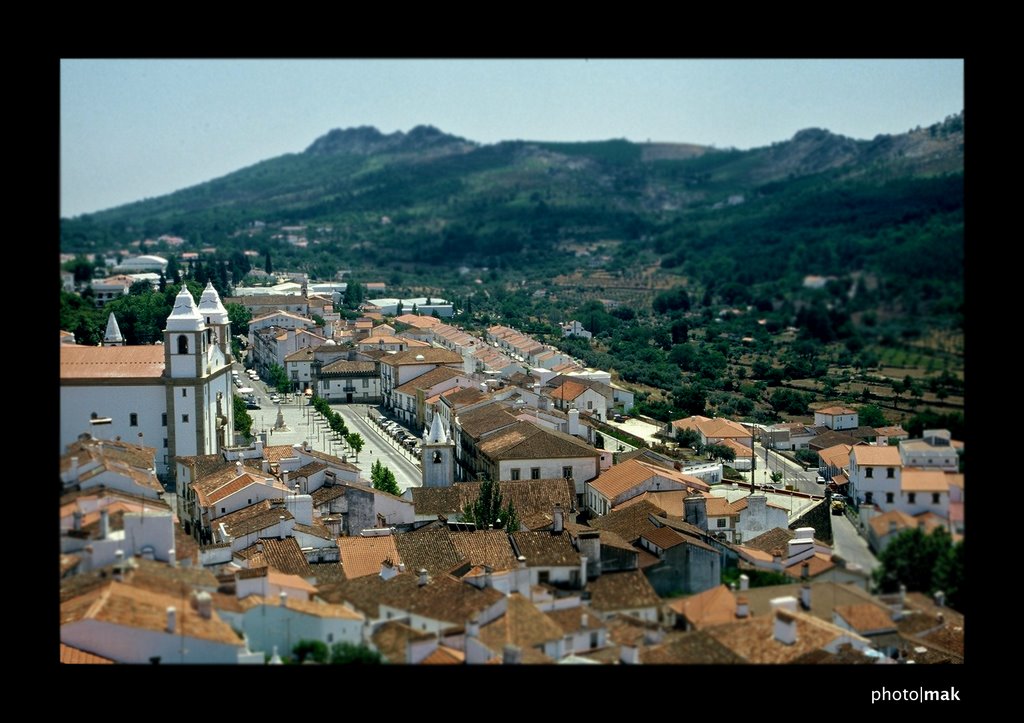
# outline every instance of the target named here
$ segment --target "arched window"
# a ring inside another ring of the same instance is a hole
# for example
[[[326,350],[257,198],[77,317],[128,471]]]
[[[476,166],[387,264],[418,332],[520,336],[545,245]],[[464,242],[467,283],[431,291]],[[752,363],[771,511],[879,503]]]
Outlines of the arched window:
[[[442,457],[440,452],[438,451],[434,451],[433,456],[433,463],[441,463],[442,461]]]
[[[178,354],[189,354],[188,345],[188,337],[185,335],[179,335],[177,340],[178,350]]]

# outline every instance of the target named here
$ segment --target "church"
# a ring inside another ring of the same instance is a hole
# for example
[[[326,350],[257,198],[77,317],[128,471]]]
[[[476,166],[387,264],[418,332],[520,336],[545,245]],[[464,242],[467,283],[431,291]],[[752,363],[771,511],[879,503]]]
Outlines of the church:
[[[208,283],[197,305],[184,285],[176,297],[173,309],[167,320],[162,345],[126,346],[113,314],[109,318],[102,346],[91,347],[62,344],[60,350],[60,454],[84,432],[97,438],[122,440],[156,448],[156,472],[164,481],[170,478],[175,456],[213,454],[233,444],[233,395],[231,371],[230,325],[228,315],[213,285]]]

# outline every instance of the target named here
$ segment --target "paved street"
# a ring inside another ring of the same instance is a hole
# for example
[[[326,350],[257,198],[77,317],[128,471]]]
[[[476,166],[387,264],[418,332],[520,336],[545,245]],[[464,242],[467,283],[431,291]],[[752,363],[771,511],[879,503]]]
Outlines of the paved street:
[[[878,561],[871,552],[865,540],[857,532],[855,527],[846,516],[832,516],[833,541],[835,553],[849,564],[855,564],[870,572],[878,565]]]
[[[771,450],[767,450],[759,444],[755,443],[755,452],[757,456],[756,467],[756,484],[770,484],[770,472],[782,471],[784,476],[780,486],[791,485],[798,491],[816,495],[824,495],[824,485],[819,485],[814,481],[817,475],[816,471],[808,472],[785,457]],[[748,482],[750,480],[750,472],[742,473]]]
[[[333,404],[332,408],[340,414],[351,432],[358,432],[366,442],[356,460],[342,440],[336,439],[303,395],[292,395],[291,402],[278,405],[270,404],[267,386],[263,381],[253,382],[243,376],[244,384],[253,388],[261,409],[248,411],[253,420],[253,433],[268,431],[268,444],[274,445],[302,443],[307,440],[313,448],[340,457],[345,456],[346,460],[360,468],[363,477],[369,481],[371,464],[378,459],[391,469],[401,490],[421,484],[421,474],[418,461],[392,439],[383,434],[379,428],[366,418],[367,405]],[[288,430],[273,430],[279,407]],[[234,367],[244,374],[240,364]]]

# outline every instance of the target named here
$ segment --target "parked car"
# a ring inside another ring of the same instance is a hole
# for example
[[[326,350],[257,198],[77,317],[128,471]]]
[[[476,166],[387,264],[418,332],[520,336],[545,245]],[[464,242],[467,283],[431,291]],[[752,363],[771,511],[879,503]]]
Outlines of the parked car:
[[[247,410],[258,410],[262,408],[257,402],[253,401],[246,401],[245,406]]]

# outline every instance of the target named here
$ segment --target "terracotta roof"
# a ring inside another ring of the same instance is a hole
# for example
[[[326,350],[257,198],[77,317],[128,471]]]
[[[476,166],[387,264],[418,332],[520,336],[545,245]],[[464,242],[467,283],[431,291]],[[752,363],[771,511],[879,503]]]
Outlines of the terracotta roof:
[[[518,593],[514,593],[508,597],[505,614],[481,627],[479,633],[480,641],[496,653],[501,653],[506,644],[513,644],[524,650],[539,647],[548,642],[560,641],[564,635],[562,627],[542,612],[531,602]]]
[[[299,532],[333,542],[336,537],[324,523],[320,518],[314,517],[311,525],[306,525],[299,523],[293,523],[293,531]]]
[[[895,631],[896,627],[890,615],[877,605],[869,603],[857,603],[859,604],[841,605],[836,606],[834,610],[839,616],[857,632],[863,635],[882,632]]]
[[[796,626],[796,641],[792,644],[784,644],[774,639],[774,615],[757,616],[743,621],[710,627],[702,631],[748,663],[772,663],[777,664],[790,663],[804,655],[831,645],[838,639],[849,640],[854,637],[867,645],[866,640],[855,634],[843,630],[834,625],[800,612],[783,611],[782,614],[794,621]]]
[[[355,536],[338,538],[337,542],[339,550],[340,560],[345,576],[350,579],[367,575],[380,574],[381,566],[386,559],[391,561],[395,568],[402,562],[395,541],[395,535],[377,537],[363,537]]]
[[[694,415],[688,418],[672,421],[672,426],[677,429],[695,429],[708,438],[752,438],[752,432],[740,424],[724,418],[709,418],[699,415]]]
[[[701,630],[675,634],[670,633],[662,643],[642,648],[639,652],[641,663],[646,665],[657,664],[668,665],[693,664],[716,665],[731,665],[740,664],[746,661],[713,638],[706,631]]]
[[[80,469],[87,465],[89,461],[98,462],[102,460],[108,460],[123,463],[135,468],[149,470],[155,467],[156,448],[133,444],[120,440],[107,440],[91,438],[83,440],[77,440],[66,446],[65,452],[60,459],[60,471],[64,473],[70,470],[72,457],[78,457],[78,464]]]
[[[790,530],[776,527],[744,542],[743,546],[750,549],[759,550],[771,554],[773,550],[778,549],[787,550],[789,540],[795,539],[796,534]]]
[[[509,427],[516,423],[515,415],[508,411],[507,406],[499,403],[492,403],[458,415],[458,424],[464,434],[478,440],[488,433]],[[453,400],[462,393],[461,392],[449,395],[448,400]]]
[[[566,608],[549,610],[544,614],[557,624],[565,634],[571,635],[580,632],[598,630],[606,626],[599,616],[591,612],[584,606]],[[582,621],[586,615],[586,624]]]
[[[215,590],[218,585],[217,578],[209,570],[199,567],[171,567],[165,562],[151,561],[136,557],[131,560],[132,568],[125,579],[131,586],[180,598],[182,589],[204,589],[210,591]],[[60,600],[64,602],[103,586],[112,579],[114,564],[77,574],[61,581]]]
[[[479,453],[495,461],[501,460],[599,457],[599,452],[573,436],[525,422],[517,422],[511,428],[504,430],[478,444]]]
[[[790,577],[796,579],[802,579],[804,572],[804,565],[806,565],[807,575],[809,578],[813,578],[837,566],[830,557],[822,553],[816,553],[808,558],[791,564],[784,569],[784,573]]]
[[[339,373],[346,374],[371,375],[376,372],[376,363],[371,361],[358,361],[338,360],[325,365],[321,369],[321,374],[330,374]]]
[[[336,485],[328,486],[326,485],[314,491],[311,496],[315,507],[318,507],[345,495],[345,487],[342,485]]]
[[[450,538],[456,551],[463,560],[473,566],[482,565],[488,565],[495,570],[510,570],[518,567],[518,561],[508,538],[508,534],[503,530],[478,530],[473,532],[450,532]],[[531,533],[512,533],[516,535]]]
[[[719,444],[733,451],[737,457],[753,457],[753,452],[752,448],[739,442],[732,438],[724,438]]]
[[[856,460],[857,465],[880,465],[898,467],[902,464],[898,448],[894,446],[875,446],[857,445],[850,452],[851,460]]]
[[[922,528],[925,533],[929,533],[937,527],[946,527],[946,523],[942,518],[930,513],[924,513],[920,515],[914,516],[897,509],[893,509],[872,517],[868,522],[877,537],[884,537],[890,533],[891,522],[896,524],[895,530],[896,534],[907,529]]]
[[[880,600],[853,583],[839,583],[828,581],[813,581],[809,583],[796,582],[785,584],[754,588],[735,592],[733,596],[742,596],[747,599],[751,615],[756,616],[771,615],[771,600],[780,597],[793,596],[800,600],[802,588],[807,584],[811,589],[811,607],[809,612],[816,617],[832,623],[834,610],[837,605],[871,604],[884,611],[888,609]]]
[[[119,378],[148,379],[157,379],[162,376],[164,369],[164,346],[93,347],[62,345],[60,349],[60,380],[85,379],[115,379]]]
[[[457,567],[464,559],[462,553],[456,548],[449,531],[446,527],[409,532],[395,536],[395,544],[409,571],[417,571],[422,568],[426,569],[430,575],[441,575]]]
[[[463,360],[461,354],[440,348],[426,348],[422,349],[411,349],[381,358],[381,364],[392,366],[426,364],[451,364],[456,363],[461,364]],[[421,355],[423,359],[416,359]]]
[[[214,612],[209,619],[203,618],[188,605],[182,605],[180,593],[172,595],[152,591],[128,584],[110,580],[105,584],[61,604],[61,626],[85,620],[95,620],[127,627],[160,632],[165,632],[167,624],[167,607],[176,607],[177,635],[232,645],[243,646],[243,640]]]
[[[433,652],[422,660],[420,664],[424,665],[447,664],[465,664],[465,655],[462,651],[442,645],[439,645]]]
[[[830,406],[822,409],[815,410],[815,413],[828,415],[832,416],[857,414],[856,410],[847,407],[839,406]]]
[[[905,492],[948,492],[951,476],[942,470],[907,467],[902,470],[901,477],[901,490]]]
[[[314,356],[313,349],[310,347],[305,347],[289,354],[284,357],[284,362],[292,362],[311,361]]]
[[[418,584],[418,573],[406,571],[385,582],[378,576],[366,576],[321,587],[321,597],[330,601],[349,601],[359,609],[374,618],[379,617],[379,606],[383,604],[428,618],[461,626],[475,615],[489,608],[505,595],[494,588],[480,589],[459,581],[449,575],[432,576],[424,587]]]
[[[641,537],[651,542],[662,549],[669,549],[685,542],[684,536],[668,527],[659,527],[644,532]]]
[[[555,503],[561,504],[566,517],[575,505],[575,490],[573,481],[561,479],[500,481],[497,486],[505,505],[512,504],[521,519],[537,513],[550,514]],[[461,513],[465,506],[474,502],[479,496],[481,482],[455,483],[449,487],[434,488],[410,487],[417,514],[435,515]]]
[[[608,499],[614,499],[620,495],[656,477],[672,481],[686,488],[704,490],[709,489],[708,485],[700,479],[688,475],[637,459],[632,459],[613,466],[588,483],[593,488]]]
[[[707,508],[707,517],[714,517],[731,516],[737,512],[726,498],[708,495],[706,496]]]
[[[274,538],[268,538],[261,540],[263,548],[263,558],[268,565],[283,573],[291,575],[297,575],[303,578],[312,578],[313,574],[311,569],[295,538],[289,537],[282,540]]]
[[[403,323],[420,329],[433,327],[442,323],[439,319],[432,316],[424,316],[407,313],[396,317],[394,321]]]
[[[192,476],[194,482],[208,476],[218,473],[230,468],[235,468],[235,462],[226,460],[222,454],[216,452],[216,454],[192,456],[176,456],[175,461],[180,462],[189,467],[192,471]]]
[[[449,367],[437,367],[396,388],[395,391],[401,393],[412,396],[416,395],[417,390],[425,390],[436,385],[463,375],[463,372]]]
[[[200,483],[193,483],[192,486],[201,505],[206,506],[214,505],[230,496],[235,494],[253,485],[265,485],[279,489],[283,493],[288,492],[283,484],[272,478],[257,477],[248,472],[240,475],[232,480],[213,489],[204,486]]]
[[[407,662],[407,652],[409,642],[417,642],[434,638],[432,634],[417,630],[399,621],[387,621],[378,627],[372,634],[371,639],[378,652],[391,664],[403,664]]]
[[[722,584],[697,594],[675,600],[670,603],[669,607],[688,621],[695,629],[734,621],[737,606],[735,597],[726,585]]]
[[[603,612],[609,612],[618,610],[654,607],[660,606],[661,600],[642,571],[617,572],[603,574],[586,585],[590,595],[590,604],[593,609]]]
[[[291,478],[300,477],[308,477],[320,471],[327,469],[328,465],[324,462],[315,460],[304,465],[293,471],[290,475]]]
[[[578,566],[580,562],[580,555],[572,546],[569,533],[565,532],[558,534],[548,532],[520,531],[511,533],[511,537],[518,554],[526,557],[526,563],[528,567],[551,566]]]
[[[92,654],[80,649],[60,643],[60,657],[59,662],[62,664],[114,664],[113,660]]]
[[[662,509],[650,502],[645,501],[621,510],[617,510],[606,515],[589,521],[592,528],[603,530],[611,530],[630,543],[636,541],[641,535],[657,526],[650,519],[651,514],[660,514]]]
[[[568,380],[563,382],[560,386],[549,391],[545,395],[557,400],[563,399],[568,400],[574,400],[589,389],[589,387],[577,381]]]
[[[734,513],[738,513],[749,506],[749,500],[750,494],[730,503],[730,507]],[[784,510],[788,509],[781,505],[771,502],[766,502],[766,507]]]
[[[295,518],[285,507],[272,507],[270,499],[262,501],[215,519],[216,526],[223,525],[229,534],[234,537],[241,537],[251,533],[266,529],[279,524],[281,515],[287,520]]]

